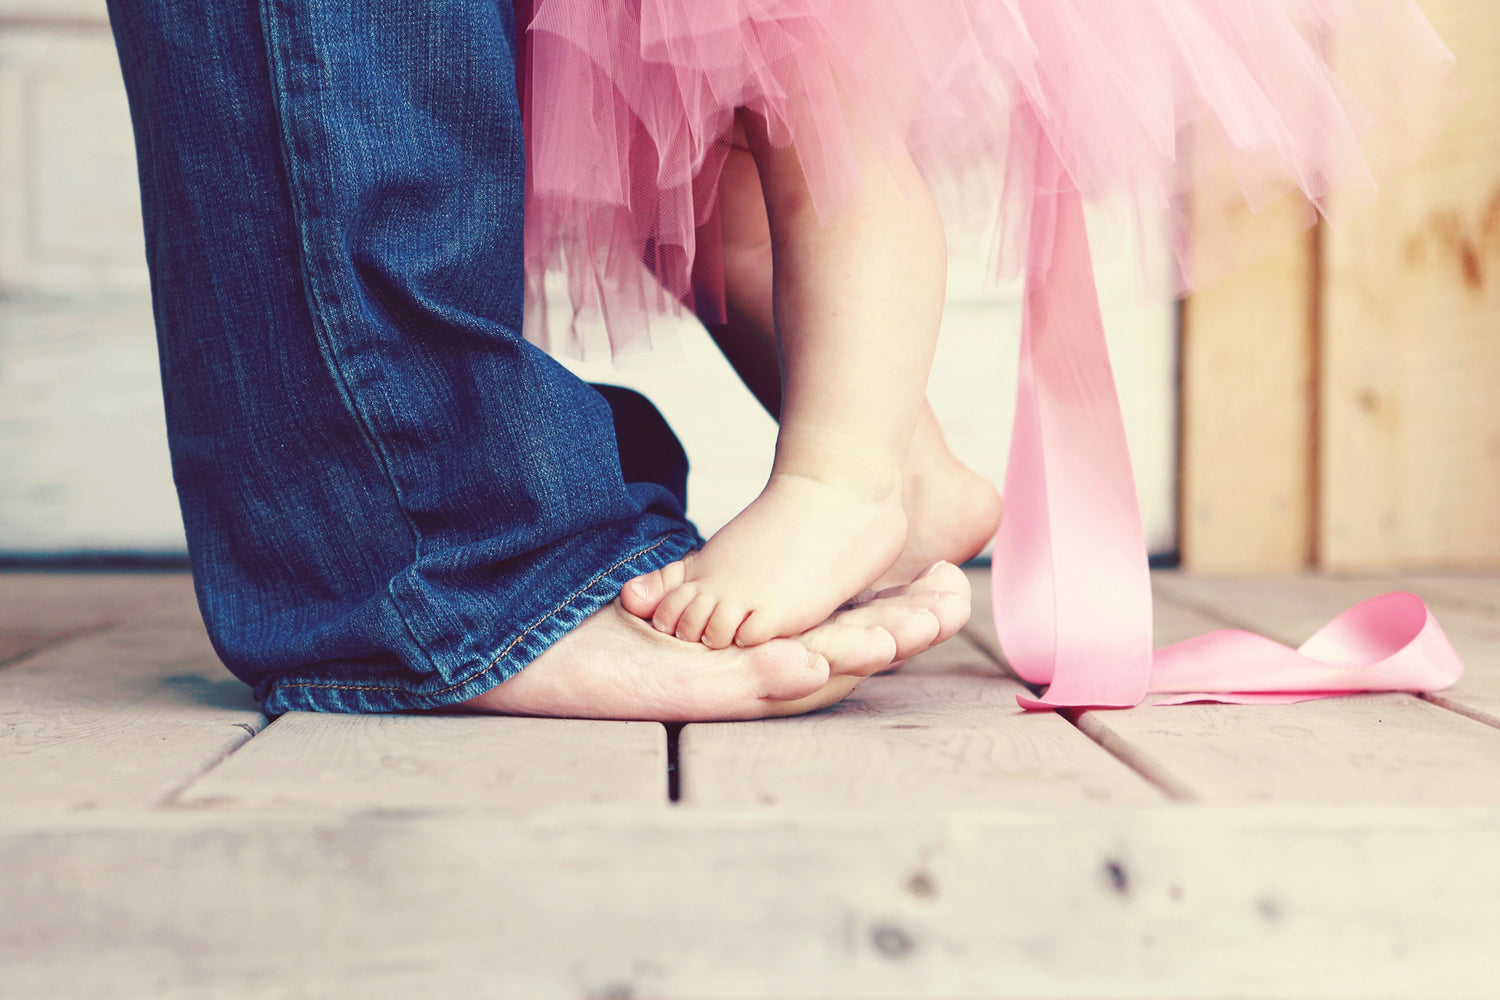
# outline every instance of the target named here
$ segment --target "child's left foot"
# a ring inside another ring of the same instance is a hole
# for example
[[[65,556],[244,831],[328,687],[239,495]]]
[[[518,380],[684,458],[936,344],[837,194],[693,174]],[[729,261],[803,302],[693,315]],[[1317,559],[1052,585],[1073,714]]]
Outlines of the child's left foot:
[[[747,646],[802,632],[828,617],[838,606],[871,585],[900,554],[906,534],[899,475],[891,475],[888,487],[871,489],[868,481],[852,486],[830,478],[775,472],[758,498],[712,538],[703,549],[665,567],[628,582],[620,597],[628,611],[650,621],[658,630],[718,649],[734,643]]]

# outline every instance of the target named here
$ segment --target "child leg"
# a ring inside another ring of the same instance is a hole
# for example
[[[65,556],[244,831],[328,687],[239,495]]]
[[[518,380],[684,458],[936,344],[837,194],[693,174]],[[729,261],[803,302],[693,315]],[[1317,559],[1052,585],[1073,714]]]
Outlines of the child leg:
[[[771,477],[761,495],[702,549],[660,572],[667,593],[650,613],[655,627],[695,642],[752,644],[805,627],[877,579],[900,554],[907,530],[901,503],[901,468],[921,408],[942,306],[947,261],[941,224],[914,163],[884,159],[866,137],[858,145],[862,179],[856,194],[832,216],[817,216],[794,149],[773,147],[758,120],[749,118],[747,132],[765,197],[773,243],[774,314],[782,362],[782,426]]]
[[[718,200],[723,248],[722,263],[727,315],[723,323],[707,323],[707,329],[736,372],[773,418],[779,419],[781,408],[781,375],[772,304],[772,244],[763,192],[748,143],[741,130],[737,135],[719,182]],[[961,462],[950,449],[929,404],[923,403],[902,470],[902,501],[908,521],[908,539],[895,564],[875,583],[876,588],[909,579],[937,561],[959,564],[977,555],[995,533],[1003,505],[994,485]]]

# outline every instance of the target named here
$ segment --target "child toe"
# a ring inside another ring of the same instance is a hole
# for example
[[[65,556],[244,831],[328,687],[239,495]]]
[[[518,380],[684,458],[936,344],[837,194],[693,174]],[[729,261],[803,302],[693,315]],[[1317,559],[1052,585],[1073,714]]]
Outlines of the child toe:
[[[651,623],[658,631],[671,635],[676,633],[681,618],[688,607],[698,595],[698,588],[693,584],[683,584],[668,592],[662,599],[651,618]]]
[[[705,593],[700,593],[688,604],[679,618],[674,634],[678,639],[688,642],[699,642],[718,605],[717,598]]]

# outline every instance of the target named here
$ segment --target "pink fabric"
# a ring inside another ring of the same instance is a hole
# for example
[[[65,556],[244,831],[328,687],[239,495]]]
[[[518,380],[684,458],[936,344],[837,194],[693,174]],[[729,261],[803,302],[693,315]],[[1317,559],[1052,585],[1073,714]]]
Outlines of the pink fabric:
[[[1375,188],[1375,174],[1422,145],[1438,128],[1451,58],[1412,0],[516,0],[519,23],[526,26],[519,63],[529,156],[527,216],[527,335],[552,350],[597,354],[650,345],[653,318],[692,307],[711,320],[724,316],[716,192],[737,107],[764,117],[774,142],[794,147],[820,212],[838,205],[857,189],[851,135],[867,134],[895,155],[912,154],[950,215],[950,234],[989,227],[997,231],[996,274],[1027,270],[1021,377],[1004,521],[996,540],[996,620],[1007,656],[1022,678],[1051,687],[1027,707],[1135,705],[1149,692],[1242,701],[1293,700],[1352,690],[1434,690],[1458,676],[1458,659],[1420,601],[1400,594],[1353,608],[1296,651],[1241,633],[1218,633],[1153,654],[1150,587],[1135,491],[1091,274],[1081,201],[1121,189],[1134,195],[1139,211],[1176,220],[1179,288],[1189,283],[1186,227],[1201,240],[1232,205],[1261,207],[1288,192],[1326,213],[1331,192],[1352,209]],[[548,343],[545,280],[550,271],[564,276],[573,323],[566,343]],[[1199,218],[1172,212],[1189,189]],[[1329,44],[1340,47],[1339,72],[1324,54]]]
[[[994,541],[993,601],[997,631],[1009,664],[1024,681],[1049,685],[1043,697],[1018,699],[1023,708],[1134,707],[1149,693],[1169,694],[1156,705],[1209,701],[1249,704],[1288,703],[1362,691],[1435,691],[1455,683],[1462,671],[1461,660],[1425,604],[1413,594],[1393,593],[1370,599],[1342,613],[1295,650],[1247,631],[1221,630],[1152,652],[1151,588],[1136,492],[1097,303],[1080,195],[1044,142],[1039,145],[1021,351],[1021,376],[1006,485],[1007,512]]]
[[[1441,124],[1433,96],[1447,81],[1451,58],[1411,0],[515,0],[523,35],[520,70],[529,154],[527,224],[528,334],[553,350],[602,353],[650,345],[653,318],[694,305],[713,319],[723,308],[715,218],[717,188],[735,108],[748,107],[767,119],[774,141],[795,147],[819,209],[838,205],[853,189],[851,129],[915,157],[946,209],[953,238],[998,228],[997,269],[1011,276],[1023,265],[1039,140],[1055,150],[1074,186],[1087,198],[1119,190],[1132,192],[1141,211],[1167,219],[1188,185],[1211,216],[1230,204],[1264,205],[1286,192],[1300,192],[1322,209],[1335,188],[1341,205],[1354,207],[1374,189],[1374,178]],[[564,277],[573,324],[565,343],[546,343],[544,277],[550,270]],[[1322,51],[1330,38],[1348,54],[1336,72]],[[1011,117],[1014,107],[1031,108],[1032,125],[1017,130]],[[1185,249],[1187,217],[1179,212],[1178,250]],[[1194,279],[1181,253],[1179,285]],[[1193,228],[1200,240],[1209,229],[1201,218]]]

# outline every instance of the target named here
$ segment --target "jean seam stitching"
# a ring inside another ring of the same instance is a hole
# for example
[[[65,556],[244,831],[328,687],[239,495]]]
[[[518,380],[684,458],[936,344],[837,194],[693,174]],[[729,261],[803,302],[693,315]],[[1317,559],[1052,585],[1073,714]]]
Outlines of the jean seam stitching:
[[[421,534],[411,517],[391,468],[390,459],[383,448],[368,413],[360,404],[341,362],[333,348],[328,314],[343,311],[330,307],[313,276],[309,258],[315,255],[307,227],[308,214],[304,187],[308,182],[293,153],[287,103],[290,98],[286,82],[287,68],[278,49],[282,43],[275,0],[262,0],[261,6],[268,63],[275,103],[279,145],[287,175],[299,250],[299,269],[321,355],[364,439],[379,464],[401,514],[412,534],[415,554],[421,555]]]
[[[281,57],[282,33],[276,27],[279,21],[275,0],[261,0],[261,11],[266,27],[266,56],[273,90],[276,95],[276,120],[283,164],[286,168],[299,249],[299,264],[303,289],[318,339],[318,349],[363,437],[380,465],[402,517],[410,530],[416,555],[422,555],[422,535],[408,510],[395,476],[390,468],[390,457],[383,448],[371,419],[359,401],[335,349],[330,331],[329,314],[343,311],[331,306],[312,275],[311,256],[315,255],[309,235],[305,187],[308,180],[294,157],[290,115],[288,109],[287,65]]]
[[[379,467],[399,513],[411,533],[414,559],[422,556],[422,536],[412,516],[393,471],[391,458],[383,447],[373,421],[356,394],[334,346],[329,317],[344,310],[331,308],[313,275],[310,260],[314,253],[307,227],[306,176],[299,167],[292,146],[292,131],[288,108],[287,68],[279,47],[286,43],[275,0],[261,0],[262,28],[277,124],[278,140],[288,184],[299,253],[299,271],[320,355],[361,435]],[[438,668],[435,654],[420,637],[411,619],[414,609],[398,594],[394,578],[386,589],[404,627],[434,670]]]
[[[492,668],[532,633],[615,570],[633,560],[646,555],[670,541],[673,536],[668,535],[645,547],[625,556],[590,579],[544,614],[511,640],[505,647],[472,673],[444,688],[424,693],[424,698],[445,694],[464,686]],[[404,687],[389,685],[350,684],[330,682],[291,682],[277,686],[302,690],[410,691]]]

